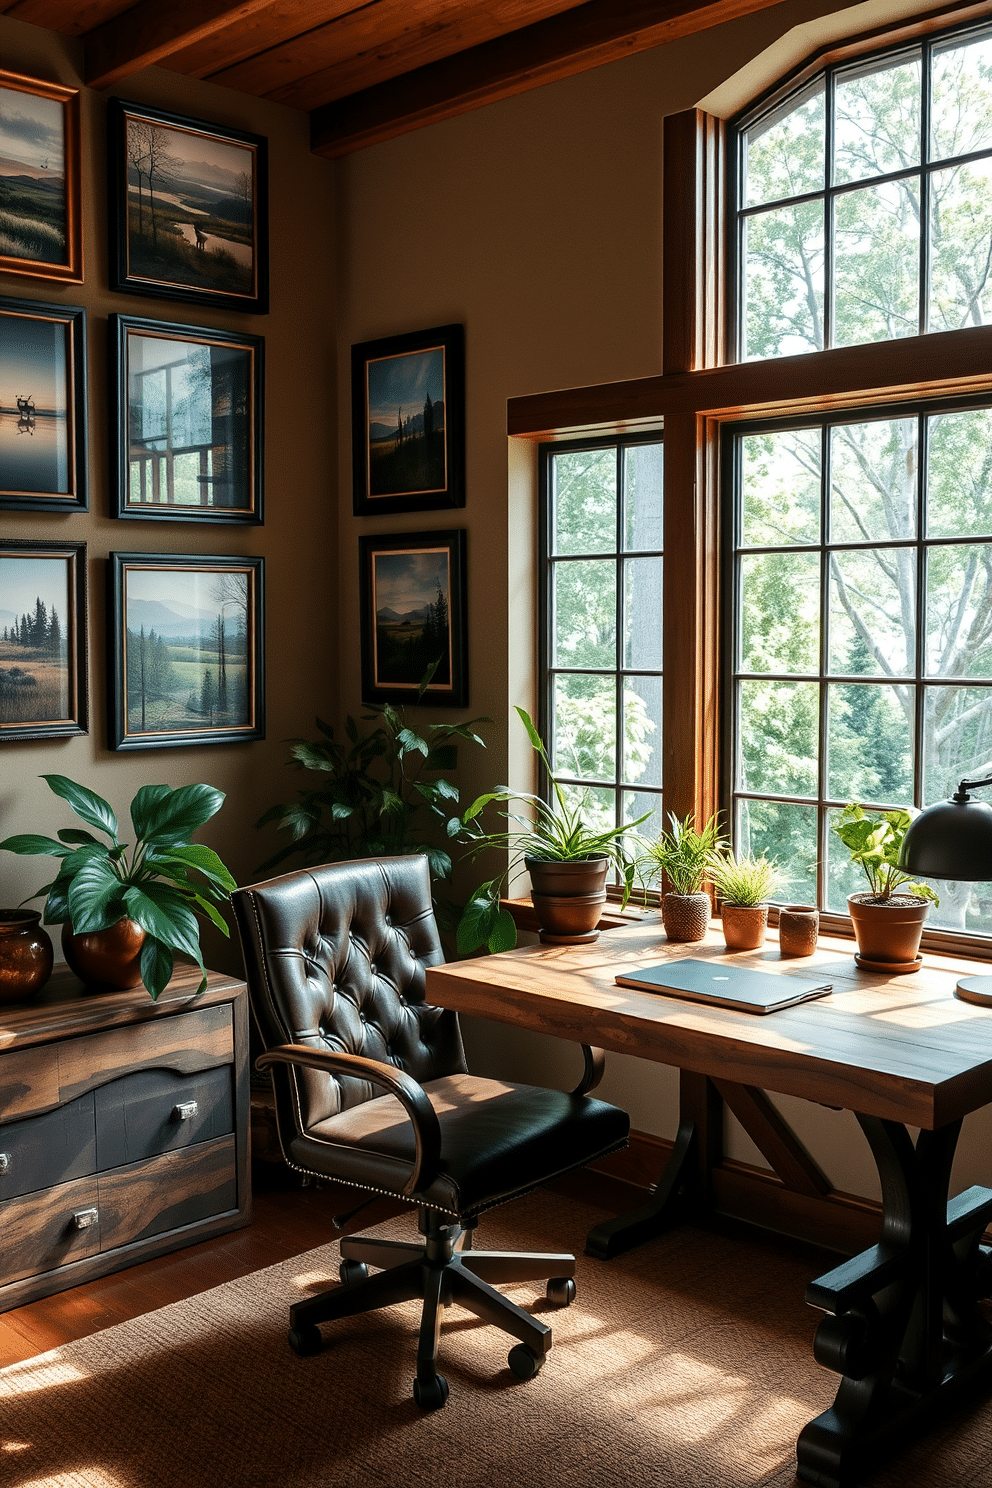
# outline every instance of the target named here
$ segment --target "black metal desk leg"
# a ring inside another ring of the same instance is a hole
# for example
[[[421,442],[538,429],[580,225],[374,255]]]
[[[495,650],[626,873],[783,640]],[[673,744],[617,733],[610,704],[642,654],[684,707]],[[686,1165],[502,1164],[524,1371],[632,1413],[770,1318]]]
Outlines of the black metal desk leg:
[[[797,1444],[798,1477],[820,1488],[841,1488],[886,1460],[983,1373],[992,1373],[992,1332],[976,1304],[992,1292],[992,1263],[980,1239],[992,1215],[992,1190],[975,1186],[948,1203],[950,1172],[961,1123],[957,1121],[934,1132],[921,1131],[915,1146],[906,1128],[899,1123],[859,1116],[879,1170],[884,1201],[881,1242],[811,1283],[806,1301],[827,1313],[817,1331],[813,1350],[818,1361],[843,1377],[833,1406],[805,1427]]]

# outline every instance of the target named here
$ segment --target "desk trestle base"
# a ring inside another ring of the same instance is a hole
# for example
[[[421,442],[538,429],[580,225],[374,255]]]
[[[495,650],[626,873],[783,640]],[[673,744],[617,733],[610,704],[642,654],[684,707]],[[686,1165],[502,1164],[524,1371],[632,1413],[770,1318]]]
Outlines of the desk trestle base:
[[[593,1227],[586,1237],[585,1254],[603,1260],[610,1259],[688,1219],[698,1190],[697,1127],[695,1120],[682,1118],[672,1151],[659,1178],[645,1204]]]

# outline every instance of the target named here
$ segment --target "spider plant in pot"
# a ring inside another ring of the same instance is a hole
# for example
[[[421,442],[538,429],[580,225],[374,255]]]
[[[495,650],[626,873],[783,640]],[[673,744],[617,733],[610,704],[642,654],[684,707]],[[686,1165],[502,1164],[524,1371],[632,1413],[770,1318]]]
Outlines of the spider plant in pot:
[[[121,990],[143,984],[155,1000],[172,978],[174,952],[181,952],[196,962],[202,975],[197,994],[206,988],[206,976],[199,944],[198,912],[229,936],[229,929],[214,905],[226,902],[236,882],[213,849],[191,841],[191,834],[219,811],[226,795],[203,783],[173,789],[161,783],[140,788],[129,806],[134,843],[121,843],[118,819],[109,804],[94,792],[63,775],[42,775],[54,793],[70,805],[79,818],[110,841],[104,843],[89,830],[73,827],[59,830],[57,840],[37,834],[14,835],[0,842],[0,847],[21,855],[38,855],[60,859],[57,877],[28,898],[45,897],[44,923],[62,925],[62,947],[70,968],[88,985]]]
[[[656,839],[646,840],[636,862],[637,871],[645,886],[667,879],[669,887],[662,897],[662,919],[668,939],[678,942],[694,942],[704,938],[710,920],[711,900],[701,886],[710,876],[710,868],[714,854],[726,847],[725,841],[718,833],[718,817],[714,814],[698,831],[694,825],[692,814],[681,820],[669,813],[670,829],[660,833]]]
[[[862,868],[868,883],[868,891],[850,894],[847,901],[858,947],[856,962],[865,969],[900,973],[913,971],[921,965],[919,949],[924,923],[931,903],[939,905],[939,898],[929,886],[915,881],[897,865],[903,839],[914,817],[905,809],[872,811],[850,802],[831,828],[847,849],[853,861]]]
[[[504,871],[474,890],[462,912],[457,929],[457,951],[466,956],[484,945],[491,953],[511,949],[516,943],[516,926],[508,910],[500,906],[500,895],[508,880],[523,866],[529,871],[532,887],[531,895],[540,926],[540,939],[546,943],[580,943],[594,940],[606,893],[606,877],[612,865],[622,886],[622,904],[627,904],[636,869],[622,839],[646,818],[608,830],[587,826],[582,815],[582,803],[572,806],[553,775],[545,747],[527,711],[518,707],[516,711],[525,728],[530,742],[548,774],[553,798],[550,804],[537,795],[500,786],[475,798],[462,817],[449,820],[448,834],[467,844],[469,861],[494,848],[508,854]],[[507,826],[486,832],[479,819],[485,807],[497,807]],[[515,802],[528,807],[528,816],[510,808]]]
[[[709,874],[720,896],[722,925],[725,942],[729,950],[752,950],[764,944],[768,914],[768,898],[782,882],[782,876],[776,863],[763,855],[737,854],[725,850],[714,854],[710,865]]]

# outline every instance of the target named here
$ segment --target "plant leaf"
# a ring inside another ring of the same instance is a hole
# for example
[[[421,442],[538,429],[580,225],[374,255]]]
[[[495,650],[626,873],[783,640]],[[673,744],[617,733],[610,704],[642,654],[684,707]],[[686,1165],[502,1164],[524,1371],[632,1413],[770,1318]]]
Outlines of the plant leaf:
[[[91,857],[80,865],[68,886],[67,903],[73,930],[78,934],[92,933],[108,928],[123,916],[123,884],[108,863],[105,848],[103,857]]]
[[[42,855],[61,858],[69,857],[74,850],[53,839],[37,834],[18,834],[0,842],[0,849],[5,849],[19,855]]]
[[[156,787],[142,787],[132,804],[132,814],[140,799],[141,803],[137,808],[145,830],[138,834],[149,842],[153,840],[161,845],[187,840],[193,832],[217,813],[225,799],[225,793],[205,784],[192,784],[155,796],[150,793],[156,791]]]
[[[167,885],[151,881],[141,887],[132,886],[123,894],[128,913],[143,929],[173,949],[184,952],[202,966],[199,940],[199,930],[195,915],[184,897]]]
[[[142,980],[152,999],[156,1000],[167,985],[172,975],[174,962],[173,951],[154,936],[146,934],[140,957],[140,964]]]
[[[118,834],[118,822],[115,814],[107,802],[94,792],[64,776],[56,774],[46,774],[42,776],[56,795],[65,800],[82,820],[108,835],[116,842]]]
[[[214,850],[203,844],[193,843],[173,847],[165,851],[149,851],[146,857],[146,863],[176,863],[196,870],[216,888],[228,894],[238,887],[236,881]]]
[[[487,947],[490,953],[494,954],[514,949],[516,943],[517,935],[515,922],[512,915],[507,909],[499,907],[487,938]]]

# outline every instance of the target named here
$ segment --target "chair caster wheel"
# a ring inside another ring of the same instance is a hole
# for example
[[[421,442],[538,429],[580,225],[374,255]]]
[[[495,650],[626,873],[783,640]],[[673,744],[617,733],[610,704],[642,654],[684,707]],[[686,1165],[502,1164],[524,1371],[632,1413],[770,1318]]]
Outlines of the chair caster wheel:
[[[574,1280],[568,1277],[549,1278],[546,1288],[546,1295],[549,1301],[560,1307],[568,1307],[575,1300],[576,1288]]]
[[[323,1340],[319,1329],[316,1325],[310,1324],[290,1328],[288,1335],[288,1343],[293,1352],[302,1358],[317,1354],[321,1349]]]
[[[414,1379],[413,1392],[415,1402],[422,1410],[435,1410],[443,1407],[449,1396],[449,1387],[444,1375],[436,1374],[431,1380],[426,1382],[418,1378]]]
[[[510,1350],[508,1357],[508,1363],[513,1374],[523,1380],[530,1379],[537,1375],[544,1364],[545,1356],[536,1352],[524,1344],[519,1344]]]
[[[364,1263],[346,1259],[341,1261],[339,1268],[340,1281],[347,1286],[355,1285],[367,1279],[369,1274],[368,1266]]]

